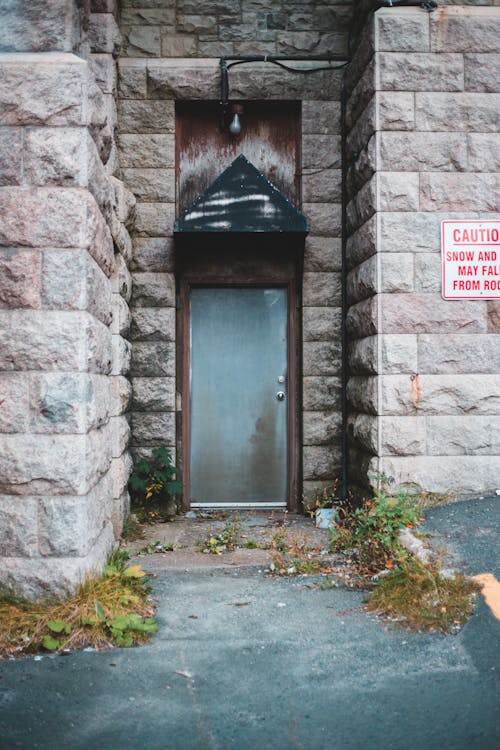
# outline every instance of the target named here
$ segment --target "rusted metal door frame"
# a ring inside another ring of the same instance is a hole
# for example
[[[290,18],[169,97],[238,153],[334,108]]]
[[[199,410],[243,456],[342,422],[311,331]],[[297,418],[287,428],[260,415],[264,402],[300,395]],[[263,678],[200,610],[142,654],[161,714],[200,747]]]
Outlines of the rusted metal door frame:
[[[277,282],[276,278],[269,279],[246,277],[230,280],[220,277],[214,277],[209,280],[195,275],[187,275],[182,278],[180,289],[181,323],[182,368],[181,379],[182,409],[182,477],[184,485],[183,507],[187,510],[191,507],[190,500],[190,329],[190,288],[283,288],[287,290],[287,359],[288,377],[287,410],[287,509],[296,510],[297,474],[296,447],[297,423],[297,398],[296,363],[297,352],[296,348],[297,322],[296,287],[295,278]],[[234,507],[252,507],[269,508],[271,504],[261,503],[252,504],[248,503],[235,503]],[[231,504],[225,503],[223,507],[232,508]],[[284,507],[280,502],[278,507]]]

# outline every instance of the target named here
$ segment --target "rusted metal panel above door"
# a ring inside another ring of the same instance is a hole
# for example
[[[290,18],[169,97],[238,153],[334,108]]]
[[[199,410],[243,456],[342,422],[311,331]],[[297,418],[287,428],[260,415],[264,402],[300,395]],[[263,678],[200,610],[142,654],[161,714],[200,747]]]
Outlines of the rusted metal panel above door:
[[[191,102],[176,104],[176,156],[177,216],[190,206],[234,160],[241,153],[295,205],[300,205],[300,104],[292,102],[243,102],[242,129],[240,136],[232,136],[226,131],[221,130],[221,108],[217,102]]]

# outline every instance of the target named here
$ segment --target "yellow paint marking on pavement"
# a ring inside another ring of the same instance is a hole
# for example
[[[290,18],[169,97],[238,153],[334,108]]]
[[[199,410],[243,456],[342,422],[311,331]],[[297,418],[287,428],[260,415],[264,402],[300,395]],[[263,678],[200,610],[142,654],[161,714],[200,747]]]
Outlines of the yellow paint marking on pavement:
[[[490,609],[496,618],[500,620],[500,582],[496,580],[495,576],[489,573],[483,573],[473,577],[473,580],[481,586],[483,596]]]

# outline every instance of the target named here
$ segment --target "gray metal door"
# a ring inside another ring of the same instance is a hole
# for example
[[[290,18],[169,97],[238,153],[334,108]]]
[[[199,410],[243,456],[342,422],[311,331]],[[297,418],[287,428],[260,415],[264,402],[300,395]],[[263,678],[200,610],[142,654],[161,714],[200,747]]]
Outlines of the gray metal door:
[[[287,290],[283,288],[247,288],[192,288],[190,296],[190,497],[192,505],[243,504],[287,504]]]

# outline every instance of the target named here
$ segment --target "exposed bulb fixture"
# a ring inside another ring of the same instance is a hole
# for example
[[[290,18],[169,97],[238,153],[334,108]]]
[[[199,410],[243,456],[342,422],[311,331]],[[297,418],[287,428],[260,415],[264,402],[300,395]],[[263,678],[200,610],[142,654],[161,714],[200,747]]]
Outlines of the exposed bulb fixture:
[[[235,113],[229,126],[229,132],[233,135],[239,135],[241,132],[241,122],[238,113]]]
[[[239,104],[232,104],[229,110],[231,119],[228,128],[229,133],[233,136],[237,136],[241,133],[242,127],[241,118],[243,114],[243,106]]]

